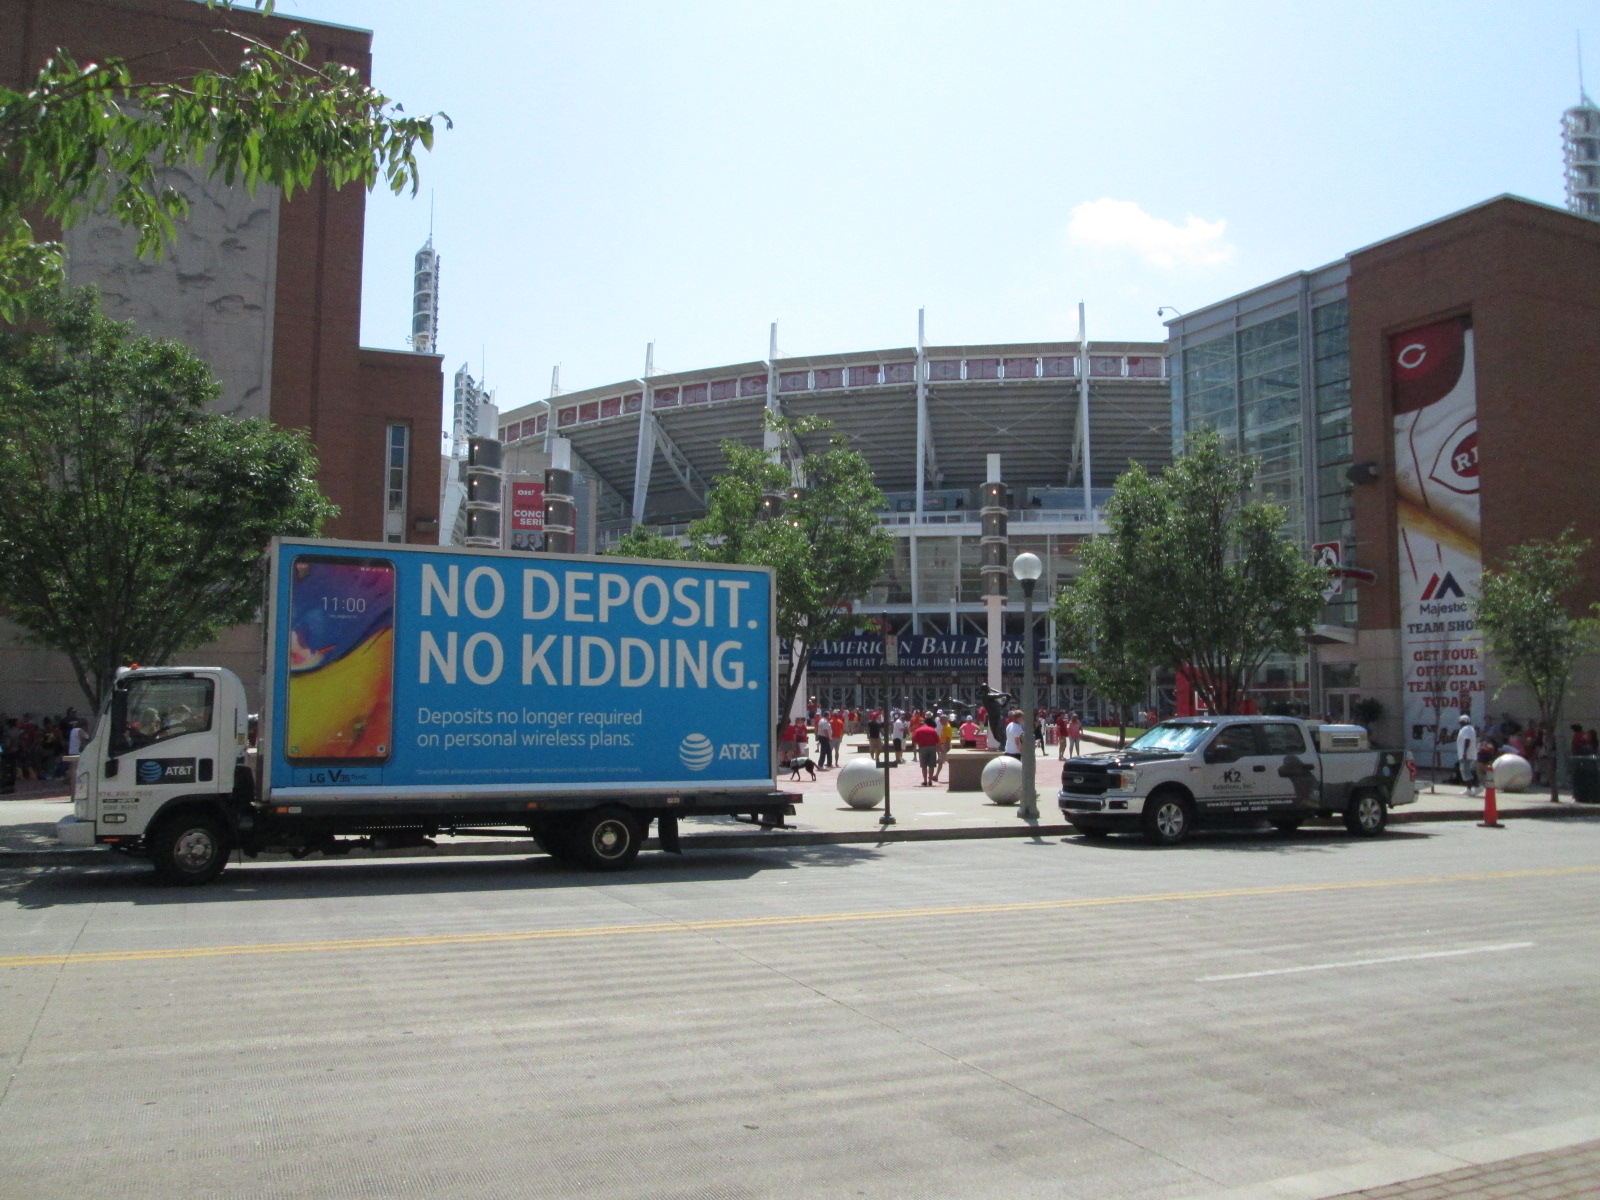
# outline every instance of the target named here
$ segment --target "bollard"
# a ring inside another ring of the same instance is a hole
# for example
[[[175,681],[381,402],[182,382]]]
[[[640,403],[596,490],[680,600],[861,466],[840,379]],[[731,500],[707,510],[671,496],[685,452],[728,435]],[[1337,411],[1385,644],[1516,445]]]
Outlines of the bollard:
[[[1498,820],[1493,763],[1484,765],[1484,820],[1479,823],[1480,827],[1500,829],[1505,828]]]

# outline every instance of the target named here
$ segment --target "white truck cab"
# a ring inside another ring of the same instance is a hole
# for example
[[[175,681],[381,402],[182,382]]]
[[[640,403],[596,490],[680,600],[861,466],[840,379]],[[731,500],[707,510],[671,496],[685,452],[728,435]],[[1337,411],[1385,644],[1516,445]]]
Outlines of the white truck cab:
[[[74,813],[57,823],[60,842],[74,846],[109,845],[118,849],[148,851],[162,874],[185,876],[222,869],[239,820],[249,811],[254,782],[247,767],[248,713],[245,688],[233,672],[217,667],[171,667],[120,671],[91,741],[82,749],[73,786]]]
[[[1156,845],[1176,843],[1196,827],[1239,826],[1268,822],[1287,832],[1310,818],[1342,814],[1348,830],[1368,837],[1382,832],[1390,808],[1414,802],[1415,767],[1406,751],[1370,749],[1366,730],[1360,726],[1317,724],[1282,716],[1211,716],[1165,720],[1123,749],[1074,759],[1064,764],[1058,802],[1064,817],[1089,838],[1116,832],[1139,832]]]

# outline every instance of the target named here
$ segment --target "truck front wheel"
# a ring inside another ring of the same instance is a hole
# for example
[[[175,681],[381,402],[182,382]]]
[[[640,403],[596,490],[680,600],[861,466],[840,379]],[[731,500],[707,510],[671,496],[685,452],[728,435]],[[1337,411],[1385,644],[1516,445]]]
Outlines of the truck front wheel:
[[[215,815],[201,811],[189,811],[162,818],[154,829],[145,837],[156,872],[163,880],[174,885],[193,886],[210,882],[223,872],[233,849],[232,839],[222,821]]]
[[[1150,796],[1145,805],[1142,818],[1144,837],[1147,842],[1154,845],[1172,845],[1181,842],[1188,836],[1193,824],[1191,811],[1187,799],[1180,793],[1174,790],[1161,790]]]
[[[572,832],[569,847],[576,861],[588,869],[599,871],[612,871],[627,868],[638,855],[644,836],[643,826],[630,811],[620,806],[609,806],[585,812],[578,819]]]
[[[1386,825],[1387,817],[1387,808],[1381,796],[1371,790],[1364,790],[1351,795],[1344,814],[1344,821],[1348,831],[1359,836],[1373,837],[1382,832]]]

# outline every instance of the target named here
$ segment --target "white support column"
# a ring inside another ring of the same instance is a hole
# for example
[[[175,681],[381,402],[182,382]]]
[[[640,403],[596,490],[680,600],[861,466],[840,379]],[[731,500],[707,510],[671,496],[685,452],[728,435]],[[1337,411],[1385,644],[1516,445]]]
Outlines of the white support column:
[[[638,432],[631,515],[632,525],[643,525],[656,445],[651,378],[653,371],[653,341],[647,347]]]
[[[555,398],[560,394],[559,375],[559,363],[552,368],[549,398],[547,405],[547,421],[544,448],[547,454],[551,452],[552,447],[557,436],[557,420]]]
[[[926,468],[929,434],[926,381],[925,326],[925,310],[919,308],[917,340],[916,373],[916,488],[915,522],[919,527],[924,519]]]
[[[1090,355],[1086,332],[1085,304],[1080,301],[1079,306],[1080,377],[1079,418],[1081,432],[1083,501],[1086,521],[1093,523],[1093,513],[1089,395]]]
[[[921,601],[919,558],[919,534],[924,520],[925,502],[926,468],[929,432],[925,372],[925,309],[919,308],[918,319],[916,373],[916,476],[915,507],[909,542],[909,560],[911,576],[912,633],[920,635]]]
[[[778,397],[778,384],[776,363],[777,355],[777,322],[773,321],[770,326],[767,368],[766,412],[774,416],[782,415]],[[764,451],[773,461],[777,461],[782,449],[782,438],[776,431],[764,428],[762,443]]]

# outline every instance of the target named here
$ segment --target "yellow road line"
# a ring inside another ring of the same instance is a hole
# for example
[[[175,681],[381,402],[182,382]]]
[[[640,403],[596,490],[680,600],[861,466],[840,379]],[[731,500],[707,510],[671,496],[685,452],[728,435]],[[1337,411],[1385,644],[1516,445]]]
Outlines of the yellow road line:
[[[364,938],[312,941],[0,957],[0,968],[368,950],[687,933],[1045,911],[1311,893],[1564,876],[1600,872],[1600,864],[1576,866],[1334,882],[1033,901],[764,917],[749,917],[565,928]]]

